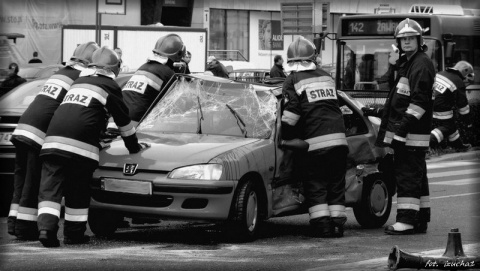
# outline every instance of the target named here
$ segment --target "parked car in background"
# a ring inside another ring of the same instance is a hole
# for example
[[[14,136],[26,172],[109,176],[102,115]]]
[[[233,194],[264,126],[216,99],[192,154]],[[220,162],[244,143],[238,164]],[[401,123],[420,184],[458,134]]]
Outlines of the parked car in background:
[[[20,118],[48,79],[54,73],[53,70],[63,67],[54,65],[47,68],[28,72],[28,75],[37,76],[41,79],[33,79],[15,88],[0,98],[0,216],[4,216],[8,214],[9,207],[13,191],[13,178],[15,154],[15,149],[10,140],[12,133],[15,129]],[[121,87],[126,83],[133,73],[120,73],[116,80]]]
[[[92,199],[89,215],[90,230],[98,236],[111,236],[125,217],[137,218],[211,221],[226,225],[225,229],[241,240],[251,240],[257,237],[262,221],[272,217],[309,212],[302,200],[302,184],[300,179],[285,183],[279,183],[279,167],[285,151],[278,147],[282,101],[281,86],[244,82],[209,76],[176,74],[177,79],[158,102],[152,106],[137,128],[137,136],[140,141],[150,143],[151,147],[136,154],[129,154],[122,140],[115,140],[101,151],[99,168],[95,172],[91,183]],[[392,161],[383,148],[373,147],[380,119],[364,117],[360,109],[363,105],[340,91],[338,96],[346,127],[350,151],[346,179],[346,205],[353,207],[356,219],[363,227],[381,227],[389,218],[395,187],[393,180],[379,169],[387,168]],[[277,205],[278,201],[290,204]]]
[[[19,71],[18,75],[28,81],[31,81],[38,78],[48,78],[51,76],[60,69],[64,67],[64,65],[60,64],[44,65],[46,64],[39,63],[37,64],[26,64],[22,66],[19,67]]]

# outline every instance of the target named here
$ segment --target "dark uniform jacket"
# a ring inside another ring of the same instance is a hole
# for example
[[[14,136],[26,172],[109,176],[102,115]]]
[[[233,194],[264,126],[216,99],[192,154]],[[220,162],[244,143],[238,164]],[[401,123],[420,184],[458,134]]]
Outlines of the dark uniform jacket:
[[[63,100],[67,92],[70,88],[73,82],[79,77],[80,71],[70,67],[65,67],[58,71],[48,79],[40,91],[19,120],[18,125],[12,135],[12,143],[17,144],[20,142],[36,149],[40,150],[46,135],[47,129],[55,111]]]
[[[212,72],[214,76],[229,78],[227,69],[226,68],[223,64],[217,61],[218,62],[214,63],[207,64],[207,70]]]
[[[342,113],[339,107],[334,81],[329,74],[324,71],[319,69],[296,72],[292,72],[286,79],[283,86],[283,92],[286,102],[282,117],[282,125],[286,127],[285,131],[297,125],[303,127],[300,137],[304,140],[309,143],[309,151],[324,149],[337,146],[348,146],[346,139],[344,122]]]
[[[435,78],[434,89],[434,96],[435,98],[433,112],[433,118],[440,119],[451,119],[453,116],[453,108],[456,107],[459,114],[464,115],[468,114],[470,110],[466,93],[466,88],[459,71],[448,69],[445,71],[438,72]]]
[[[407,148],[416,149],[428,149],[431,129],[433,101],[433,86],[435,74],[433,63],[425,53],[418,51],[408,61],[405,55],[400,58],[397,63],[398,71],[394,86],[391,90],[389,94],[382,112],[382,120],[379,133],[376,142],[378,146],[390,145],[394,139],[405,143]]]
[[[280,77],[282,78],[286,78],[286,76],[281,65],[276,65],[276,64],[271,68],[270,73],[270,78],[276,78]]]
[[[168,66],[155,61],[149,61],[141,66],[133,75],[123,88],[123,98],[129,110],[129,115],[131,119],[138,122],[141,119],[160,92],[167,84],[174,74],[174,71]]]
[[[100,132],[105,128],[107,113],[111,114],[116,124],[119,128],[120,133],[128,150],[132,152],[138,151],[138,142],[133,125],[128,115],[128,110],[122,99],[122,93],[120,88],[116,82],[110,78],[105,76],[85,76],[76,80],[55,113],[48,128],[46,137],[40,154],[41,156],[54,155],[77,160],[83,162],[91,162],[98,166],[99,154],[99,144]]]

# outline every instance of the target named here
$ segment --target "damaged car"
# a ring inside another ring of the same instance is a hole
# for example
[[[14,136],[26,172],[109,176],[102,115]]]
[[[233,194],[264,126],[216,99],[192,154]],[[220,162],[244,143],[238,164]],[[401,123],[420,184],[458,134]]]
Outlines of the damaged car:
[[[92,198],[88,221],[92,232],[98,236],[111,236],[124,218],[138,218],[207,221],[226,225],[225,229],[242,240],[254,240],[257,236],[262,222],[273,217],[304,213],[309,212],[304,203],[301,178],[284,178],[280,176],[285,164],[286,149],[279,148],[282,103],[281,86],[251,83],[203,75],[177,75],[177,79],[150,108],[137,127],[139,141],[148,143],[152,147],[135,154],[129,154],[122,141],[117,139],[110,143],[101,151],[99,168],[95,172],[91,183]],[[387,168],[391,161],[385,150],[374,146],[379,123],[378,119],[364,117],[360,110],[363,105],[339,90],[338,97],[344,117],[350,151],[346,179],[346,205],[352,207],[358,223],[364,227],[381,227],[389,218],[395,187],[393,180],[381,170]]]

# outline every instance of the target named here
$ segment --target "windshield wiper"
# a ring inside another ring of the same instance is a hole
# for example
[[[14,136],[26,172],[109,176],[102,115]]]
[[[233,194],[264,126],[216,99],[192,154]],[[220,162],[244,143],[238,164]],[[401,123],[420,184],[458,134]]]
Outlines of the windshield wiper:
[[[238,113],[238,112],[233,109],[229,104],[226,104],[226,105],[229,109],[232,114],[233,114],[237,121],[237,125],[238,125],[241,131],[245,138],[247,137],[247,134],[246,125],[242,118],[241,117]]]
[[[197,96],[198,107],[197,116],[197,134],[202,134],[202,132],[201,121],[205,119],[204,118],[203,113],[199,96]],[[200,114],[199,116],[198,112],[199,110]]]

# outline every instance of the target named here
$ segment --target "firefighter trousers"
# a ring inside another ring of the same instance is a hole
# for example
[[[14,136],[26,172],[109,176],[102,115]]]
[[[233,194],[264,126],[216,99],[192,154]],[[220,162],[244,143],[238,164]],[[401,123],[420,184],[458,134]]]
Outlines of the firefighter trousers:
[[[430,221],[430,211],[429,190],[425,157],[426,152],[422,150],[410,150],[403,148],[394,152],[394,175],[397,187],[397,212],[396,221],[412,225],[415,225],[420,222],[424,222],[425,223]]]
[[[72,238],[78,238],[83,237],[86,227],[88,216],[88,210],[90,202],[90,182],[95,166],[88,162],[84,163],[79,161],[53,155],[44,157],[38,201],[38,231],[45,230],[56,233],[58,230],[58,223],[60,219],[61,201],[63,196],[65,199],[65,211],[64,236]]]
[[[433,134],[437,140],[437,144],[442,142],[444,139],[448,139],[449,143],[459,139],[460,135],[454,120],[455,119],[451,118],[449,119],[433,119],[433,126],[435,127],[431,132],[432,136]]]
[[[327,149],[323,149],[311,151],[307,153],[307,159],[304,159],[304,166],[303,170],[305,174],[304,185],[304,189],[307,205],[309,206],[310,222],[313,225],[317,224],[322,225],[331,220],[335,223],[343,225],[346,221],[345,206],[345,185],[346,163],[348,148],[345,146],[338,146]]]
[[[21,144],[16,145],[17,150],[16,165],[16,173],[23,174],[23,176],[18,176],[18,179],[23,179],[23,185],[19,202],[17,217],[15,224],[15,235],[26,238],[33,238],[38,237],[37,220],[38,193],[41,176],[41,167],[42,163],[39,156],[39,150],[29,146]]]
[[[8,233],[17,235],[16,229],[18,229],[21,235],[28,235],[30,229],[34,230],[33,235],[37,234],[36,230],[37,204],[38,185],[40,178],[39,172],[40,174],[41,163],[38,156],[39,154],[38,150],[21,143],[17,143],[15,147],[16,150],[14,176],[14,189],[8,217]],[[20,225],[17,225],[19,214],[21,220]],[[33,223],[28,222],[33,221]]]

